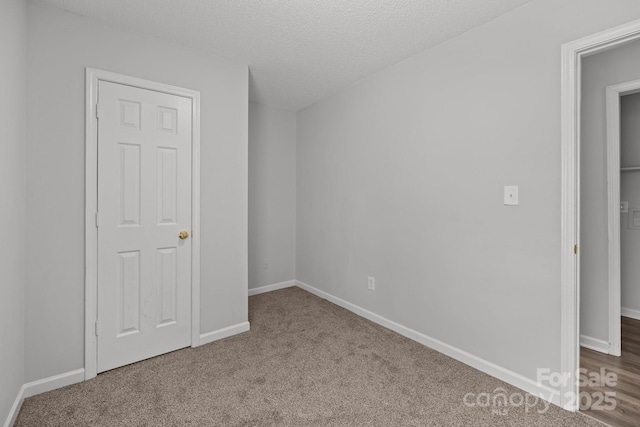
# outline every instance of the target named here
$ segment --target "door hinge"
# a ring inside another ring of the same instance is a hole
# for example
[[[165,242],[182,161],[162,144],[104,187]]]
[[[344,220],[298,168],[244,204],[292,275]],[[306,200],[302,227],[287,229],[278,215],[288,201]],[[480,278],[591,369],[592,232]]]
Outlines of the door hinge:
[[[96,212],[95,215],[95,223],[97,229],[99,226],[99,212]]]
[[[574,254],[577,254],[578,252],[578,246],[576,243],[574,246]]]
[[[98,118],[99,119],[101,115],[101,106],[98,102],[98,104],[96,104],[96,118]]]
[[[98,336],[98,322],[96,319],[95,324],[95,335]]]

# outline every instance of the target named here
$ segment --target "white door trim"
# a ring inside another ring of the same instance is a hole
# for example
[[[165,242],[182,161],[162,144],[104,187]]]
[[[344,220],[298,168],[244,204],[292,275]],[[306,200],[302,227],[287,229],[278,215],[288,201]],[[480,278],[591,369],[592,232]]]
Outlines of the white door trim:
[[[607,164],[608,196],[608,230],[609,236],[608,259],[609,316],[609,334],[608,353],[615,356],[621,356],[621,253],[620,220],[620,134],[621,130],[620,113],[620,97],[624,95],[634,93],[640,90],[640,79],[607,87],[606,92],[607,132]]]
[[[577,398],[579,394],[577,375],[580,366],[579,357],[580,335],[579,318],[580,314],[579,257],[574,251],[574,244],[579,248],[580,212],[580,109],[581,61],[582,57],[613,48],[627,42],[640,38],[640,19],[620,26],[562,45],[561,67],[562,71],[561,88],[561,178],[562,182],[561,193],[561,370],[568,380],[563,383],[561,391],[561,401],[564,408],[571,411],[578,411]]]
[[[97,113],[96,108],[99,80],[190,98],[193,106],[192,117],[192,241],[191,290],[192,300],[191,343],[192,347],[200,345],[200,92],[91,68],[86,68],[85,175],[85,368],[84,375],[86,380],[93,378],[97,373],[97,338],[95,333],[97,316],[97,277],[98,249],[96,221],[98,172],[97,167],[98,158],[97,145]]]

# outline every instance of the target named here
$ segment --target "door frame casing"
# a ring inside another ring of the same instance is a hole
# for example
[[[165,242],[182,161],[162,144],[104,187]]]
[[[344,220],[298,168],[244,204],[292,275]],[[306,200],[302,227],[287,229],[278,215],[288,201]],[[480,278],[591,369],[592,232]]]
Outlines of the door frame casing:
[[[583,57],[614,48],[620,45],[640,38],[640,20],[636,20],[562,45],[561,54],[561,233],[561,370],[566,379],[561,385],[560,400],[562,407],[571,411],[579,410],[578,399],[579,395],[578,372],[580,365],[580,259],[579,255],[580,239],[580,114],[581,92],[581,61]]]
[[[98,303],[97,298],[98,274],[98,229],[96,225],[98,206],[98,152],[97,148],[98,140],[97,105],[99,81],[105,81],[192,99],[192,160],[191,164],[192,196],[192,233],[191,240],[192,248],[191,271],[191,347],[200,345],[200,92],[129,76],[87,67],[85,71],[86,84],[85,125],[85,371],[85,380],[93,378],[97,375],[97,326]]]

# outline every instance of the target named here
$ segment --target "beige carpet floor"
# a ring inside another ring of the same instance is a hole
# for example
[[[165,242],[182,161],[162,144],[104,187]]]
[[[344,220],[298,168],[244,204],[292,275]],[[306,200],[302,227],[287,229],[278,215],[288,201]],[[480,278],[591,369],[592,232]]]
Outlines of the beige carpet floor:
[[[326,426],[600,426],[598,422],[579,414],[573,414],[552,406],[543,414],[537,413],[544,405],[526,411],[524,405],[498,408],[465,406],[463,399],[467,393],[492,393],[501,386],[508,394],[523,392],[496,379],[364,319],[298,288],[291,288],[251,297],[249,301],[251,331],[194,349],[188,348],[100,374],[96,379],[29,398],[24,402],[16,426]]]

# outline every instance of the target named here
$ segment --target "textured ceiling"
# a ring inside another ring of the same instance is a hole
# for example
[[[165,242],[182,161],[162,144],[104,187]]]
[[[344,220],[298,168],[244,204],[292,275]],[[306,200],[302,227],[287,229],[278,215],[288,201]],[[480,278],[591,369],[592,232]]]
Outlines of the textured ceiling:
[[[203,51],[249,65],[251,74],[250,91],[252,101],[290,110],[296,110],[331,95],[365,77],[390,66],[412,55],[442,42],[524,4],[532,0],[42,0],[58,7],[105,22],[184,44]]]

